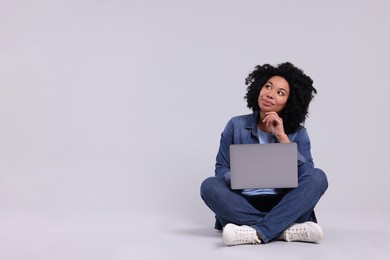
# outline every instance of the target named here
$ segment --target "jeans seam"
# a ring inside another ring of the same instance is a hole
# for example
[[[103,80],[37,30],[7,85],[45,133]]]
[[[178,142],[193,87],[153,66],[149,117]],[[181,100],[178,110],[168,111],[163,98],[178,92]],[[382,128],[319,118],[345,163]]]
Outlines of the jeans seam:
[[[264,235],[261,231],[256,225],[252,225],[252,229],[253,228],[255,229],[257,233],[260,238],[261,241],[265,243],[268,243],[269,241],[270,240],[266,239]]]

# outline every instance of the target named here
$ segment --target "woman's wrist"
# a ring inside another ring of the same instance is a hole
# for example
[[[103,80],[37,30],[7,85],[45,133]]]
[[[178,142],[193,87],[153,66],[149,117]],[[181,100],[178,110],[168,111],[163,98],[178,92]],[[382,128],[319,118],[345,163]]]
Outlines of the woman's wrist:
[[[285,134],[278,136],[277,137],[280,143],[290,143],[290,141],[287,135]]]

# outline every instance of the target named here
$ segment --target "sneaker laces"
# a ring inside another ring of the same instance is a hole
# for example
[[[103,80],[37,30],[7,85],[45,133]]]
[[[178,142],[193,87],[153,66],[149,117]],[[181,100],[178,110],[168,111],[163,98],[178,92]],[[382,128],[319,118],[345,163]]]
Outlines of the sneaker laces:
[[[258,237],[256,233],[255,233],[253,237],[253,244],[260,244],[261,242],[261,241]]]
[[[256,233],[251,230],[249,230],[246,228],[241,228],[240,226],[239,231],[240,232],[236,232],[236,236],[234,240],[238,242],[242,242],[256,244],[260,244],[261,242]]]
[[[292,227],[292,228],[287,229],[285,233],[285,237],[286,241],[291,241],[295,240],[300,241],[310,241],[309,233],[306,229],[305,227],[301,227],[297,228]]]

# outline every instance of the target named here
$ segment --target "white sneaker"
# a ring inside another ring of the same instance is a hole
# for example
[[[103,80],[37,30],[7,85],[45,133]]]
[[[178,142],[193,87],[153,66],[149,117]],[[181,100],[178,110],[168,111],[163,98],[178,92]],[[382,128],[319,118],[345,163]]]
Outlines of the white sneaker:
[[[250,227],[245,225],[241,226],[238,226],[234,224],[228,224],[224,227],[222,235],[223,242],[227,245],[253,244],[260,244],[261,242],[257,235],[257,234],[256,230]]]
[[[323,237],[323,231],[321,227],[317,224],[313,222],[304,222],[306,223],[296,224],[292,225],[290,228],[286,229],[283,233],[284,239],[289,242],[295,241],[308,242],[313,242],[315,243],[320,241]]]

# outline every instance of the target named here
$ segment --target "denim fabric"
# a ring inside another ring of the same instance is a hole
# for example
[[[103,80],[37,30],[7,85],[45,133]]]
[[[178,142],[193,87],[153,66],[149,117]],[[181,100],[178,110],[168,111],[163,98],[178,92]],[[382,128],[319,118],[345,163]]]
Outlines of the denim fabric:
[[[315,168],[310,150],[310,140],[308,135],[306,129],[302,126],[294,133],[288,135],[291,142],[297,143],[298,151],[298,187],[287,191],[282,195],[270,202],[271,197],[253,196],[247,197],[241,194],[241,190],[232,190],[230,187],[230,169],[229,144],[242,144],[259,143],[257,133],[258,111],[251,114],[232,118],[227,124],[221,136],[220,146],[216,159],[215,177],[211,177],[204,180],[201,186],[201,196],[205,203],[216,215],[216,228],[220,229],[228,223],[234,223],[238,225],[248,225],[256,229],[262,241],[266,243],[279,237],[282,232],[293,224],[308,221],[316,221],[314,213],[314,208],[317,203],[326,190],[328,186],[326,175],[322,170]],[[268,208],[261,205],[272,205]],[[276,137],[273,142],[277,142]]]
[[[259,114],[257,111],[252,114],[234,117],[228,122],[222,134],[221,135],[219,151],[216,157],[216,161],[215,176],[220,179],[223,179],[229,183],[230,183],[230,168],[229,145],[232,144],[254,144],[259,143],[257,132],[257,125]],[[310,150],[311,149],[310,140],[306,130],[302,125],[296,132],[288,135],[290,141],[297,143],[298,151],[298,165],[303,167],[298,167],[298,172],[302,171],[305,168],[312,168],[314,165]],[[273,136],[273,142],[278,142],[277,138]]]

